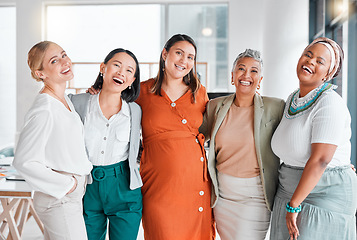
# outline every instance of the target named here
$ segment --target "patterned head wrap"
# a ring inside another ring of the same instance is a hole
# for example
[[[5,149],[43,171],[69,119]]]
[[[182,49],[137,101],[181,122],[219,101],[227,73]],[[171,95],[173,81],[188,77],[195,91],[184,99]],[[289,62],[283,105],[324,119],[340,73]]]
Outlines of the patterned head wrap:
[[[328,81],[332,79],[338,75],[341,69],[344,56],[344,54],[342,48],[334,41],[328,38],[324,37],[319,37],[312,41],[305,49],[309,48],[313,45],[318,43],[322,44],[328,48],[331,56],[331,62],[328,73],[324,81]]]

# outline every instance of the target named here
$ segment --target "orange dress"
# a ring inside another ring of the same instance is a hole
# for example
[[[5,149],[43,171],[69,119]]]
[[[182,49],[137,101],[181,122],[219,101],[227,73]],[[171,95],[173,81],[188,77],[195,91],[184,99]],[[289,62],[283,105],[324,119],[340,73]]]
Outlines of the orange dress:
[[[203,119],[203,115],[208,98],[205,88],[201,86],[196,95],[196,102],[192,104],[192,95],[190,91],[186,92],[183,96],[173,103],[162,89],[162,96],[156,95],[150,91],[154,81],[151,79],[141,83],[140,95],[137,102],[142,108],[143,145],[144,149],[141,160],[140,171],[143,181],[142,193],[143,197],[143,220],[144,236],[146,240],[210,240],[215,238],[214,222],[210,205],[211,185],[207,172],[207,162],[203,147],[204,137],[198,131]]]

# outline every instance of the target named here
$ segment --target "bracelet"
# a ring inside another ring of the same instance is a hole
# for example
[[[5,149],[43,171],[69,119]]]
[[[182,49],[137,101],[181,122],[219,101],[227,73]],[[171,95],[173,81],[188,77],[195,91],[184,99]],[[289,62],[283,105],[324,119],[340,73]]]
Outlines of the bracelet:
[[[294,208],[289,205],[290,203],[289,201],[286,206],[286,211],[292,213],[297,213],[301,212],[301,203],[298,207]]]

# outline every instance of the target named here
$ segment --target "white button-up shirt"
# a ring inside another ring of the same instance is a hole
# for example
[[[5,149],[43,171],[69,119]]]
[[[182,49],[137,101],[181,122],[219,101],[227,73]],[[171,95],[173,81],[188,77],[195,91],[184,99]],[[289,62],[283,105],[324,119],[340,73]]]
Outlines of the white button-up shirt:
[[[86,115],[84,126],[85,132],[85,139],[86,147],[89,158],[93,165],[111,165],[128,159],[129,151],[129,141],[131,128],[130,121],[131,119],[129,105],[123,99],[121,110],[115,115],[111,116],[109,120],[102,113],[99,103],[99,98],[100,94],[96,95],[91,95],[88,104],[88,111]]]

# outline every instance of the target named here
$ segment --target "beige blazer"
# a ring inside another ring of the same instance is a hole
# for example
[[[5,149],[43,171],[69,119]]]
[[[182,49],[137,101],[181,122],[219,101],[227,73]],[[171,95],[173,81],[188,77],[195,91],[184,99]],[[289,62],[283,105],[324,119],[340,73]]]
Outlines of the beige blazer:
[[[261,96],[257,94],[254,97],[254,135],[256,151],[258,161],[265,199],[268,208],[271,212],[278,183],[278,170],[280,163],[279,158],[272,153],[271,144],[271,138],[282,117],[285,103],[282,99]],[[207,106],[202,126],[200,127],[200,131],[205,135],[206,140],[210,140],[210,144],[208,158],[208,169],[212,182],[211,208],[215,206],[217,202],[217,196],[219,195],[216,164],[215,140],[216,134],[220,127],[227,113],[235,98],[235,94],[231,95],[217,98],[210,101]]]

